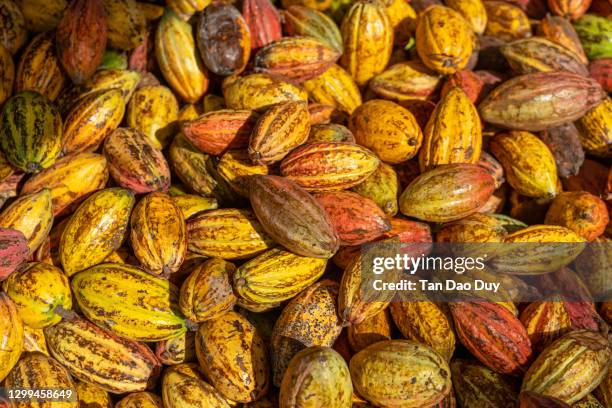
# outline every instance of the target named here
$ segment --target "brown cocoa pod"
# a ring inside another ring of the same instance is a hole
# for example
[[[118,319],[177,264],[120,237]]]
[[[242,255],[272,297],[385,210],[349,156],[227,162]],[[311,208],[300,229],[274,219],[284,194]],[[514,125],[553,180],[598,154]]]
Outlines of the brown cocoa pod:
[[[547,129],[540,133],[540,138],[548,147],[554,156],[559,176],[563,177],[576,176],[584,161],[585,154],[580,141],[580,135],[574,124],[570,122],[565,124]]]

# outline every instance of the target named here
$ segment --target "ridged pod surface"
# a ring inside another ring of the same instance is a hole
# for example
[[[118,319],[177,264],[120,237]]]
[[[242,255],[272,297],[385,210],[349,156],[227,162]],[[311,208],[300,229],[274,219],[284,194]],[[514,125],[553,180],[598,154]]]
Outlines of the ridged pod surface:
[[[281,174],[309,191],[326,191],[346,189],[361,183],[375,171],[380,162],[374,153],[367,149],[356,144],[343,142],[321,142],[319,143],[309,143],[294,150],[281,162]]]
[[[61,151],[62,121],[58,111],[47,98],[35,92],[26,91],[14,95],[4,104],[2,114],[0,118],[0,145],[10,163],[16,167],[27,173],[35,173],[53,164]]]
[[[45,329],[45,336],[51,355],[60,363],[75,377],[83,381],[94,384],[109,392],[120,393],[142,391],[147,388],[150,377],[157,374],[160,368],[158,360],[147,346],[138,342],[124,339],[99,327],[83,318],[76,317],[69,320],[65,320],[56,325]]]
[[[437,105],[425,128],[422,148],[419,153],[419,163],[422,171],[444,164],[461,163],[476,163],[480,159],[482,144],[481,122],[476,108],[463,91],[456,86],[444,96]]]
[[[61,312],[72,310],[72,298],[68,277],[58,268],[44,263],[34,262],[27,265],[14,273],[3,283],[3,289],[10,297],[18,311],[23,323],[34,329],[38,329],[55,325],[61,321]]]
[[[204,63],[210,71],[218,75],[230,75],[239,74],[246,66],[249,60],[251,48],[251,36],[248,25],[242,15],[233,5],[220,2],[214,2],[203,10],[198,20],[196,32],[196,38],[199,51]]]
[[[469,23],[473,30],[477,35],[481,35],[484,33],[487,23],[487,13],[482,0],[447,0],[444,4],[461,14],[464,19]]]
[[[446,361],[429,347],[412,341],[404,340],[391,340],[376,343],[357,353],[350,361],[350,371],[355,390],[368,401],[378,406],[393,406],[411,408],[427,406],[434,406],[442,401],[451,390],[450,369]]]
[[[360,106],[354,111],[349,120],[349,128],[354,135],[357,143],[373,151],[382,161],[393,164],[401,163],[415,156],[423,140],[423,135],[417,121],[410,111],[397,104],[390,101],[375,99],[367,102]]]
[[[607,340],[601,334],[585,331],[574,331],[557,340],[543,351],[532,364],[523,378],[522,391],[531,391],[560,399],[569,404],[575,403],[595,389],[604,378],[607,372],[612,351]]]
[[[15,68],[12,56],[6,48],[2,45],[0,45],[0,104],[2,104],[11,96],[15,79]]]
[[[0,292],[0,375],[0,379],[4,379],[19,360],[24,346],[24,329],[23,323],[13,302],[4,292]]]
[[[187,229],[183,215],[170,196],[164,193],[150,193],[140,200],[132,212],[130,226],[130,243],[135,255],[144,269],[155,275],[167,275],[178,271],[184,260],[187,252]]]
[[[90,78],[102,61],[107,42],[108,19],[101,0],[75,0],[70,3],[58,25],[56,33],[57,54],[62,66],[75,84],[82,84]]]
[[[251,111],[247,110],[220,109],[206,113],[194,119],[181,122],[181,129],[185,137],[193,146],[206,153],[217,156],[222,154],[229,149],[241,149],[248,146],[250,136],[257,121],[258,116]]]
[[[447,222],[463,218],[479,210],[494,192],[494,180],[486,170],[476,164],[450,164],[437,167],[418,176],[404,191],[400,197],[400,211],[405,215],[432,222]]]
[[[250,198],[252,207],[264,230],[277,242],[297,254],[304,256],[319,258],[329,258],[337,251],[339,243],[338,238],[325,212],[312,196],[293,181],[277,176],[253,176],[250,189]]]
[[[276,104],[292,101],[297,102],[307,102],[308,98],[306,91],[296,85],[279,78],[274,77],[263,73],[256,73],[238,77],[229,77],[224,80],[223,85],[223,94],[228,108],[240,110],[251,110],[262,111]]]
[[[59,256],[65,273],[70,277],[78,272],[103,262],[105,258],[120,247],[124,240],[129,221],[130,214],[135,200],[133,194],[125,189],[117,188],[109,188],[95,193],[82,203],[66,224],[59,245]]]
[[[498,373],[478,363],[469,360],[457,359],[451,363],[451,368],[453,385],[459,404],[466,407],[516,408],[518,400],[518,390],[519,386],[518,381],[510,377]]]
[[[412,340],[427,345],[448,361],[450,361],[455,349],[455,334],[450,317],[441,306],[428,300],[412,301],[395,301],[390,304],[390,309],[393,320],[405,339]]]
[[[211,258],[194,268],[181,286],[179,306],[183,314],[192,321],[198,323],[217,318],[234,307],[236,298],[232,290],[231,279],[236,273],[236,269],[235,265],[227,261],[217,258]]]
[[[393,167],[385,163],[380,163],[376,170],[361,183],[352,188],[352,190],[363,196],[372,200],[382,209],[387,216],[391,217],[397,214],[398,210],[399,179],[397,174]]]
[[[454,320],[458,338],[465,347],[484,364],[495,372],[517,376],[522,375],[525,371],[532,355],[531,343],[526,330],[519,319],[503,306],[495,303],[483,301],[463,301],[448,303]]]
[[[271,304],[281,302],[292,298],[319,279],[325,271],[327,260],[300,256],[287,251],[275,248],[268,251],[240,266],[233,276],[233,287],[238,297],[252,303],[261,304]]]
[[[27,260],[30,254],[25,236],[20,231],[7,228],[0,228],[0,281],[4,280],[12,274],[21,264]]]
[[[312,407],[347,408],[352,406],[353,387],[349,370],[347,364],[339,353],[330,348],[324,347],[312,347],[298,352],[291,361],[284,376],[279,395],[279,404],[280,408],[299,407]]]
[[[433,98],[440,84],[441,79],[439,75],[432,71],[419,61],[405,61],[393,65],[374,77],[369,84],[369,89],[382,98],[400,102],[402,101],[418,99],[429,99]]]
[[[44,189],[37,193],[22,195],[14,201],[0,213],[0,227],[13,229],[19,231],[24,235],[28,242],[28,247],[31,254],[43,243],[50,231],[53,223],[52,200],[50,190]]]
[[[342,22],[341,27],[344,49],[340,63],[352,76],[359,87],[365,85],[370,79],[384,70],[391,56],[393,45],[393,30],[383,4],[377,0],[361,0],[352,4],[350,8],[344,16]]]
[[[350,325],[347,330],[347,336],[350,347],[354,352],[358,352],[372,344],[381,341],[390,340],[393,323],[388,309],[386,309],[370,317],[359,324]]]
[[[583,64],[588,64],[589,60],[586,56],[579,38],[571,23],[563,17],[548,14],[539,22],[537,34],[555,43],[565,47],[576,55]]]
[[[501,47],[500,50],[513,70],[518,74],[525,74],[537,72],[566,71],[584,76],[588,76],[588,70],[586,66],[574,52],[545,38],[534,37],[525,39],[516,40]]]
[[[263,340],[256,328],[243,316],[235,312],[229,312],[219,317],[201,324],[196,336],[196,352],[204,374],[224,397],[230,400],[245,403],[257,400],[267,393],[270,384],[269,371],[266,348]]]
[[[509,79],[492,91],[479,106],[479,111],[482,119],[492,124],[506,128],[533,131],[539,131],[573,121],[581,117],[590,109],[600,103],[604,96],[601,86],[593,79],[567,72],[542,72],[523,75]]]
[[[362,104],[362,97],[358,87],[351,75],[344,69],[338,65],[334,64],[330,68],[320,75],[304,82],[303,86],[312,100],[316,102],[329,105],[349,114],[351,114],[358,106]]]
[[[15,78],[15,90],[19,92],[27,90],[35,91],[42,94],[52,101],[56,99],[67,83],[67,79],[56,54],[54,37],[52,33],[42,33],[33,38],[23,53],[19,61]]]
[[[54,215],[58,215],[69,211],[72,206],[91,193],[106,186],[109,176],[106,159],[102,155],[91,153],[81,153],[62,157],[52,166],[29,178],[22,188],[22,194],[36,193],[46,188],[50,190],[51,194]]]
[[[558,191],[558,180],[556,164],[553,156],[549,149],[541,140],[531,133],[522,131],[512,131],[507,133],[502,133],[495,136],[490,143],[490,150],[504,168],[506,178],[511,186],[521,194],[530,197],[538,197],[547,198],[554,197]]]
[[[242,3],[242,13],[251,33],[251,46],[254,51],[282,37],[281,17],[279,12],[270,0],[247,0]]]
[[[555,14],[573,20],[579,19],[583,15],[587,12],[591,4],[591,0],[548,0],[547,3],[550,10]]]
[[[138,392],[134,393],[131,393],[122,398],[116,405],[115,403],[115,408],[163,408],[162,401],[158,396],[149,392]]]
[[[205,211],[217,209],[218,205],[216,199],[204,197],[194,194],[183,194],[183,195],[171,197],[172,199],[181,211],[185,220],[189,219],[196,215]]]
[[[0,43],[8,50],[11,55],[15,55],[27,39],[27,33],[25,25],[24,17],[17,3],[12,0],[3,0],[0,4],[0,25],[2,28],[0,35]]]
[[[436,5],[424,11],[418,20],[416,32],[416,47],[419,55],[425,65],[441,74],[451,74],[466,67],[473,50],[474,41],[472,29],[467,21],[456,11],[450,8]]]
[[[285,78],[291,81],[300,83],[313,78],[321,74],[330,68],[337,61],[340,56],[340,52],[319,39],[312,37],[287,37],[275,41],[265,46],[258,51],[254,59],[255,71]]]
[[[156,343],[155,354],[160,362],[165,365],[175,365],[196,360],[195,347],[195,332],[188,331],[188,332],[176,337]]]
[[[24,354],[19,362],[5,379],[4,386],[8,389],[47,389],[71,391],[72,395],[76,397],[77,393],[76,387],[67,370],[58,362],[54,359],[41,353],[34,352]],[[29,401],[24,404],[19,404],[26,408],[41,408],[52,404],[66,408],[79,408],[79,403],[77,398],[72,399],[60,402],[41,402]]]
[[[19,2],[22,13],[25,20],[26,28],[31,31],[38,32],[45,32],[51,30],[56,27],[60,20],[63,12],[68,5],[68,0],[56,0],[52,1],[44,0],[20,0]]]
[[[77,394],[80,406],[80,407],[95,408],[112,408],[112,401],[109,393],[105,390],[95,385],[79,381],[76,384]]]
[[[197,365],[193,364],[181,364],[167,369],[164,373],[162,380],[161,389],[164,408],[197,408],[201,407],[222,408],[229,408],[233,406],[214,387],[204,380],[202,376],[197,370]]]
[[[248,151],[252,162],[256,164],[271,164],[280,160],[292,150],[302,144],[307,140],[310,129],[310,119],[306,104],[302,102],[284,102],[273,106],[260,116],[252,132],[248,147]]]
[[[325,43],[336,50],[341,53],[343,49],[342,37],[339,29],[335,22],[328,16],[320,11],[301,5],[292,5],[283,12],[285,30],[291,36],[307,36],[315,38]]]
[[[230,186],[233,190],[242,196],[249,197],[249,183],[252,176],[257,175],[265,175],[269,173],[269,168],[265,165],[256,165],[251,163],[247,150],[230,150],[223,154],[217,165],[217,169],[219,174]]]
[[[156,149],[151,141],[141,132],[128,128],[118,128],[105,139],[103,151],[108,162],[110,174],[119,185],[131,190],[135,193],[145,193],[157,191],[166,192],[170,184],[170,170],[167,162],[161,151]]]
[[[187,223],[189,251],[201,255],[212,257],[217,257],[228,260],[250,258],[263,252],[275,245],[273,241],[261,225],[252,211],[245,209],[238,209],[226,208],[206,212],[194,218],[190,219]]]
[[[124,116],[125,110],[125,105],[120,89],[109,89],[94,92],[84,97],[76,103],[66,117],[64,124],[62,139],[63,150],[65,154],[95,151],[111,132],[119,126]]]
[[[178,289],[171,283],[164,279],[152,276],[138,267],[128,265],[105,263],[93,267],[76,275],[71,282],[74,295],[83,314],[95,324],[124,338],[140,341],[153,342],[168,339],[185,333],[187,329],[185,319],[180,313],[178,305]],[[143,296],[147,299],[147,303],[142,303]]]
[[[101,0],[107,15],[108,25],[108,40],[111,47],[123,50],[131,50],[141,43],[144,39],[146,35],[146,21],[139,5],[135,0]]]
[[[580,132],[580,139],[583,146],[587,152],[597,156],[608,157],[612,157],[612,99],[608,97],[586,113],[583,117],[578,120],[577,125]]]
[[[154,147],[161,150],[167,146],[177,131],[177,124],[179,109],[178,101],[174,95],[168,87],[160,85],[152,85],[148,86],[141,86],[135,91],[128,105],[126,118],[128,126],[141,132],[151,141]]]
[[[167,10],[157,28],[155,40],[155,53],[161,70],[165,79],[176,93],[187,103],[195,103],[202,97],[208,88],[208,73],[197,52],[191,26],[187,22],[183,21],[172,10]]]
[[[494,1],[486,0],[484,4],[487,14],[488,20],[485,35],[496,37],[504,41],[510,41],[531,36],[531,27],[528,17],[522,9],[508,2],[502,1]]]

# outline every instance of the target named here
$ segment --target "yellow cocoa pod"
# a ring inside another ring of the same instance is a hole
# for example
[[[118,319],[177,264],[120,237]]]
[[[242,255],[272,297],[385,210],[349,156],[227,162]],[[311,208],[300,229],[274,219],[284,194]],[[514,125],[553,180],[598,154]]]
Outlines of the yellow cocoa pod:
[[[213,111],[225,109],[227,106],[224,97],[212,94],[208,94],[204,96],[202,106],[203,111],[195,117],[191,118],[193,120],[202,113],[208,113]]]
[[[200,213],[205,211],[217,209],[218,205],[217,200],[214,198],[203,197],[195,194],[185,194],[179,196],[171,197],[175,204],[181,211],[185,220],[187,220]]]
[[[234,209],[228,208],[209,211],[192,219],[187,222],[189,250],[194,253],[205,256],[218,257],[228,260],[250,258],[261,253],[274,246],[274,242],[264,230],[252,211],[244,209]]]
[[[236,273],[236,266],[229,262],[218,258],[212,258],[195,267],[191,273],[181,286],[179,304],[182,313],[190,320],[198,323],[215,318],[232,309],[235,303],[236,299],[232,290],[231,277]]]
[[[23,322],[30,327],[38,329],[54,325],[60,322],[62,318],[62,312],[72,310],[72,296],[70,290],[70,285],[67,277],[59,268],[43,263],[34,262],[11,274],[3,284],[3,288],[15,305]]]
[[[282,7],[286,9],[293,5],[304,6],[312,9],[321,11],[329,9],[333,2],[332,0],[281,0]]]
[[[65,213],[72,209],[73,205],[91,193],[104,187],[108,181],[109,175],[106,158],[102,155],[91,153],[81,153],[63,157],[55,162],[52,166],[30,177],[22,188],[22,194],[36,193],[46,188],[50,190],[53,212],[56,215]]]
[[[445,224],[439,229],[436,235],[436,242],[453,244],[448,246],[456,256],[478,256],[486,252],[489,256],[496,252],[497,244],[502,243],[508,232],[497,219],[490,215],[479,213],[475,213],[460,220]]]
[[[391,333],[392,321],[389,313],[389,309],[386,309],[370,317],[358,324],[353,324],[348,327],[348,339],[350,346],[353,351],[358,352],[374,343],[391,339]]]
[[[198,408],[202,407],[213,408],[229,408],[232,406],[216,389],[203,379],[201,374],[197,370],[197,365],[187,363],[170,367],[164,373],[161,388],[164,408]],[[144,405],[144,407],[153,407],[157,408],[157,405]]]
[[[376,170],[367,178],[362,182],[351,189],[364,197],[372,199],[389,217],[396,215],[398,211],[399,178],[393,167],[385,163],[380,163]]]
[[[595,107],[588,111],[583,117],[578,120],[577,125],[580,131],[581,144],[587,152],[597,156],[608,157],[612,157],[612,98],[608,97]]]
[[[196,336],[196,353],[204,374],[224,397],[232,401],[245,403],[255,401],[267,393],[270,384],[269,371],[266,348],[263,340],[253,325],[243,316],[235,312],[230,311],[217,318],[201,323]]]
[[[44,354],[49,355],[43,329],[35,329],[24,325],[24,345],[23,352],[40,352]]]
[[[177,132],[177,124],[179,108],[178,101],[170,89],[162,85],[152,85],[138,88],[134,93],[127,107],[127,123],[129,127],[139,130],[149,138],[155,147],[161,150],[167,146],[172,138]]]
[[[347,364],[341,355],[332,348],[324,347],[311,347],[297,353],[291,361],[285,373],[281,386],[279,398],[280,407],[287,408],[292,407],[315,408],[321,407],[336,408],[348,408],[352,406],[352,398],[353,388],[349,370]]]
[[[128,190],[120,188],[109,188],[95,193],[82,203],[69,220],[62,234],[59,246],[59,256],[65,273],[69,276],[102,262],[109,255],[120,247],[124,240],[132,208],[134,204],[134,195]]]
[[[356,354],[350,361],[350,370],[355,390],[367,400],[377,406],[402,407],[423,407],[434,406],[444,399],[451,389],[450,369],[446,361],[430,347],[409,340],[390,340],[374,344]]]
[[[416,33],[416,49],[421,59],[426,66],[442,74],[451,74],[466,67],[473,50],[474,40],[474,33],[466,20],[456,11],[447,7],[436,5],[428,8],[419,16]]]
[[[117,89],[108,89],[91,93],[78,101],[67,115],[64,123],[62,143],[64,154],[95,151],[111,132],[119,126],[124,116],[125,106],[121,91]]]
[[[308,98],[307,92],[298,86],[267,74],[259,73],[238,77],[231,76],[226,78],[223,83],[223,92],[227,107],[231,109],[242,110],[257,110],[261,111],[281,102],[298,101],[306,102]]]
[[[267,165],[279,161],[292,150],[307,141],[310,130],[310,117],[306,103],[292,101],[277,104],[268,109],[258,120],[254,128],[249,141],[248,153],[250,158],[253,163],[261,165],[263,164]]]
[[[261,304],[278,303],[292,298],[316,281],[324,274],[327,263],[326,259],[303,257],[284,250],[275,248],[264,253],[242,265],[233,275],[234,289],[238,297],[252,303]]]
[[[62,68],[56,53],[55,37],[54,33],[42,33],[33,38],[21,56],[17,69],[15,80],[15,91],[19,92],[28,90],[35,91],[45,96],[51,101],[55,100],[68,82],[68,79]]]
[[[540,198],[552,198],[558,193],[558,180],[556,164],[554,157],[545,143],[531,133],[524,131],[511,131],[497,135],[490,141],[490,150],[504,168],[507,181],[517,192],[525,196]]]
[[[341,111],[351,114],[362,102],[361,93],[354,80],[348,72],[338,65],[332,65],[329,69],[320,75],[314,78],[304,82],[303,86],[312,101],[332,106]]]
[[[171,197],[164,193],[155,192],[147,195],[136,205],[132,214],[130,224],[130,243],[135,255],[144,269],[155,275],[163,274],[166,276],[177,271],[184,261],[187,250],[187,234],[185,221],[182,213]]]
[[[369,89],[382,98],[400,102],[414,100],[423,100],[430,99],[434,97],[441,81],[441,77],[437,73],[430,71],[421,61],[406,61],[392,65],[384,71],[373,78],[369,84]]]
[[[416,26],[417,17],[417,13],[410,4],[410,3],[403,0],[385,0],[385,9],[394,32],[394,43],[400,45],[406,45],[408,42]]]
[[[250,161],[248,151],[246,150],[230,150],[223,154],[218,163],[217,170],[219,174],[230,186],[235,191],[242,196],[249,197],[249,184],[250,176],[257,175],[266,175],[270,172],[268,166],[254,164]]]
[[[79,406],[86,408],[112,408],[113,406],[112,401],[108,392],[98,386],[81,381],[78,381],[76,384]]]
[[[181,364],[186,362],[195,361],[196,357],[195,350],[195,332],[188,331],[182,335],[156,343],[156,356],[162,364],[169,365],[174,365]]]
[[[86,317],[97,325],[128,339],[151,342],[164,340],[181,335],[187,331],[185,319],[180,313],[178,305],[178,289],[168,280],[152,276],[139,268],[129,265],[105,263],[95,266],[76,275],[71,282],[74,295],[81,310]],[[143,303],[143,298],[148,300]]]
[[[359,86],[365,86],[370,79],[384,70],[390,59],[393,46],[393,28],[386,12],[383,4],[377,0],[358,0],[349,8],[342,21],[341,30],[344,46],[344,51],[340,60],[340,65],[345,68]]]
[[[131,50],[143,42],[146,35],[146,20],[140,9],[136,0],[100,0],[104,7],[106,14],[108,26],[108,39],[110,47],[126,50]]]
[[[412,340],[429,346],[448,361],[449,361],[454,352],[456,340],[450,319],[441,306],[428,300],[392,302],[390,306],[391,314],[396,325],[402,334],[407,339]]]
[[[343,142],[356,143],[353,135],[348,128],[342,125],[334,123],[329,123],[325,124],[320,124],[312,125],[307,143],[336,142]]]
[[[55,28],[59,22],[62,16],[64,11],[67,7],[69,2],[66,0],[19,0],[18,3],[19,4],[25,20],[26,26],[29,31],[40,32],[46,32]]]
[[[211,0],[167,0],[166,3],[172,10],[186,20],[187,20],[195,13],[202,10],[210,4]]]
[[[457,163],[477,163],[480,159],[482,143],[481,123],[477,109],[464,92],[458,87],[454,87],[442,97],[428,121],[424,133],[423,145],[419,153],[419,164],[422,172],[439,165]]]
[[[507,2],[494,0],[496,1],[485,0],[484,4],[487,14],[487,23],[485,35],[492,36],[504,41],[510,41],[531,36],[531,26],[528,17],[522,9]]]
[[[157,60],[164,77],[174,91],[187,103],[195,103],[202,97],[208,88],[209,81],[208,72],[197,52],[192,27],[187,22],[183,21],[172,11],[168,9],[158,24],[155,41],[155,51]]]
[[[9,206],[4,209],[0,214],[0,227],[12,229],[22,232],[28,241],[28,245],[31,254],[45,241],[51,229],[53,222],[52,200],[51,191],[45,187],[40,192],[23,195],[18,198]]]
[[[5,293],[0,292],[0,381],[5,378],[18,361],[24,347],[24,329],[22,321],[13,302]]]
[[[422,143],[423,135],[415,118],[410,111],[395,103],[389,101],[375,99],[367,102],[360,106],[354,111],[349,120],[349,128],[354,135],[357,143],[375,152],[382,161],[392,164],[401,163],[415,156]]]
[[[12,56],[6,48],[0,43],[0,104],[2,104],[12,95],[13,87],[15,76],[15,69],[13,60]]]
[[[74,398],[53,402],[45,402],[27,401],[18,404],[25,408],[41,408],[47,406],[51,406],[59,408],[79,408],[76,386],[67,370],[59,363],[54,359],[41,353],[33,352],[35,353],[26,353],[5,379],[4,387],[7,389],[20,390],[61,390],[65,392],[70,391]]]
[[[163,408],[162,402],[160,398],[156,395],[149,392],[138,392],[129,394],[120,400],[115,406],[115,408]]]
[[[487,13],[482,0],[448,0],[444,3],[449,7],[460,13],[465,20],[469,23],[475,33],[479,35],[483,34],[487,25]]]

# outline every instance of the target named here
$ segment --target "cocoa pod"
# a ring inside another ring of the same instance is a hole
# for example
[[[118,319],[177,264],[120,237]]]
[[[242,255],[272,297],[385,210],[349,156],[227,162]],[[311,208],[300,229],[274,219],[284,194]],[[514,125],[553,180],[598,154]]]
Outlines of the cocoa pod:
[[[555,14],[574,20],[578,19],[585,14],[591,4],[591,0],[549,0],[547,1],[549,9]]]
[[[447,79],[444,83],[444,85],[441,90],[441,97],[443,97],[451,91],[455,87],[459,87],[466,95],[473,104],[477,103],[481,98],[483,96],[485,84],[483,80],[478,74],[471,71],[462,70],[456,72]]]
[[[528,391],[520,392],[519,399],[519,408],[569,408],[570,406],[563,401],[556,398],[545,396]]]
[[[612,49],[610,45],[612,37],[612,26],[608,18],[591,14],[586,14],[573,24],[582,44],[584,50],[587,56],[591,60],[602,58],[608,58],[612,57]]]
[[[369,83],[369,89],[382,98],[400,102],[402,101],[416,99],[430,99],[434,97],[441,80],[440,76],[430,70],[422,63],[418,61],[405,61],[391,66],[371,79]]]
[[[166,160],[161,151],[157,150],[149,139],[139,131],[127,128],[118,128],[109,135],[105,141],[103,150],[108,162],[110,174],[118,184],[137,193],[144,193],[158,191],[164,192],[168,190],[170,182],[170,171]]]
[[[612,92],[612,58],[603,58],[592,61],[589,66],[590,74],[591,77],[595,78],[606,92]]]
[[[485,35],[496,37],[504,41],[510,41],[522,38],[530,37],[532,33],[528,17],[522,9],[506,2],[497,0],[493,1],[487,0],[484,4],[487,14],[488,20]]]
[[[112,401],[109,393],[105,390],[95,385],[80,381],[76,382],[77,395],[80,406],[89,406],[93,408],[112,408]]]
[[[586,56],[579,38],[575,30],[569,21],[563,17],[547,14],[540,22],[538,26],[538,35],[539,35],[555,43],[565,47],[576,55],[583,64],[588,64],[589,60]]]
[[[386,309],[370,317],[359,324],[350,325],[348,328],[348,340],[350,347],[353,351],[358,352],[374,343],[391,339],[391,335],[392,321],[388,309]]]
[[[169,368],[164,374],[162,380],[161,389],[164,408],[183,408],[193,406],[193,400],[208,407],[231,408],[230,402],[219,393],[214,387],[204,380],[203,376],[199,372],[196,364],[181,364]],[[156,404],[154,408],[158,408]]]
[[[376,170],[380,162],[376,156],[369,150],[356,144],[341,142],[324,142],[322,143],[309,143],[294,150],[281,161],[280,171],[282,175],[309,191],[325,191],[345,189],[353,187],[362,182]]]
[[[249,183],[252,176],[257,174],[264,175],[269,174],[269,166],[252,164],[249,158],[248,151],[244,150],[230,150],[223,154],[218,163],[217,169],[219,174],[230,186],[235,192],[245,197],[249,197]]]
[[[600,103],[604,96],[601,87],[595,80],[567,72],[546,72],[528,74],[512,78],[493,90],[478,107],[482,119],[493,124],[507,128],[534,131],[539,131],[573,121],[584,115],[587,111]],[[521,110],[513,109],[520,104]]]
[[[456,359],[450,364],[452,375],[453,385],[458,401],[462,407],[471,408],[475,408],[484,406],[491,408],[513,408],[517,406],[518,398],[518,393],[520,384],[513,378],[498,373],[478,363],[472,361],[461,359]]]
[[[21,232],[27,240],[30,254],[33,254],[44,241],[48,235],[53,223],[53,217],[51,193],[49,189],[43,189],[36,193],[21,195],[0,213],[0,227],[16,230]]]
[[[56,38],[58,58],[72,80],[76,84],[82,84],[90,78],[102,61],[107,41],[107,17],[101,0],[73,0],[66,10],[57,27]]]
[[[292,5],[284,11],[283,15],[284,21],[284,27],[287,33],[291,36],[307,36],[316,38],[342,54],[343,48],[342,39],[339,28],[331,18],[318,10],[300,5]]]
[[[504,170],[501,164],[490,154],[482,150],[481,154],[480,159],[477,164],[484,169],[494,178],[495,182],[495,187],[496,189],[500,188],[505,181],[504,174]]]
[[[562,192],[553,200],[546,214],[545,223],[552,225],[558,225],[569,228],[588,241],[592,241],[596,238],[603,234],[609,221],[608,210],[603,200],[587,192]]]
[[[577,175],[584,161],[585,154],[581,144],[580,134],[573,123],[568,123],[559,126],[547,129],[539,135],[540,139],[545,143],[553,155],[556,163],[558,175],[564,178]]]
[[[350,114],[362,103],[362,96],[355,82],[348,72],[338,65],[332,65],[329,69],[317,77],[309,80],[303,84],[304,88],[308,93],[310,99],[319,103],[329,105],[345,113]]]
[[[210,0],[167,0],[166,3],[174,12],[181,16],[184,20],[188,20],[195,12],[201,11],[210,4]]]
[[[337,251],[339,243],[338,238],[328,217],[323,209],[312,196],[294,182],[290,180],[276,176],[254,175],[251,180],[250,195],[251,204],[256,215],[266,232],[276,241],[298,255],[317,258],[329,258]]]
[[[247,0],[242,3],[242,13],[251,34],[251,49],[256,50],[282,37],[282,31],[280,14],[270,0]]]
[[[566,71],[574,73],[583,76],[588,76],[589,72],[586,66],[574,52],[568,49],[563,45],[559,45],[545,38],[534,37],[514,41],[503,46],[500,49],[514,71],[519,75],[537,72]]]
[[[397,174],[393,167],[385,163],[380,163],[376,170],[361,183],[352,188],[352,190],[363,196],[372,200],[382,209],[387,216],[391,217],[396,215],[398,211],[398,205],[399,181]]]
[[[148,86],[140,86],[134,93],[127,107],[127,113],[126,117],[128,127],[142,132],[152,143],[154,147],[161,150],[169,144],[173,136],[176,134],[179,109],[178,102],[176,98],[169,88],[161,85],[150,85]]]
[[[223,85],[223,92],[227,106],[229,109],[264,111],[273,105],[291,101],[299,101],[306,102],[308,99],[307,93],[301,88],[284,80],[261,73],[257,73],[239,77],[229,77],[224,80]]]
[[[24,325],[13,302],[4,292],[0,292],[0,311],[3,311],[0,315],[0,341],[0,364],[0,378],[4,380],[18,362],[24,347]]]
[[[62,16],[63,11],[68,7],[68,0],[55,0],[50,2],[46,0],[20,0],[19,4],[25,20],[26,28],[31,31],[38,32],[46,32],[51,30],[57,26]]]
[[[2,45],[0,43],[0,105],[2,104],[11,96],[15,79],[15,68],[13,60],[11,55],[7,49]]]
[[[176,365],[188,362],[196,361],[195,342],[195,332],[186,332],[183,335],[156,343],[155,354],[158,359],[162,364],[169,365]]]
[[[205,8],[199,18],[196,33],[197,45],[203,60],[207,68],[214,73],[220,75],[230,75],[239,74],[245,68],[250,56],[251,44],[251,37],[249,29],[245,20],[238,10],[233,5],[215,2]]]
[[[327,124],[321,124],[311,125],[311,128],[307,142],[308,143],[331,142],[344,142],[355,143],[354,137],[350,130],[345,126],[333,123],[329,123]]]
[[[0,259],[4,260],[0,264],[0,282],[8,277],[23,263],[29,258],[29,251],[26,238],[20,231],[4,228],[0,228]]]
[[[0,44],[2,44],[11,55],[15,55],[27,39],[27,33],[23,14],[16,2],[11,0],[0,2],[0,27],[2,27],[0,34]]]
[[[129,50],[133,49],[143,41],[146,34],[146,20],[136,0],[101,0],[107,15],[108,25],[108,42],[111,47],[123,50]]]
[[[597,156],[608,157],[612,157],[612,98],[608,97],[589,111],[575,123],[580,133],[582,145],[587,152]]]
[[[178,207],[183,215],[183,219],[187,220],[205,211],[217,209],[218,205],[216,199],[204,197],[193,194],[183,194],[183,195],[171,197],[172,199]]]
[[[455,10],[461,14],[471,26],[473,30],[477,35],[481,35],[484,33],[487,23],[487,13],[482,0],[471,0],[467,1],[455,0],[448,0],[445,4],[449,7]]]

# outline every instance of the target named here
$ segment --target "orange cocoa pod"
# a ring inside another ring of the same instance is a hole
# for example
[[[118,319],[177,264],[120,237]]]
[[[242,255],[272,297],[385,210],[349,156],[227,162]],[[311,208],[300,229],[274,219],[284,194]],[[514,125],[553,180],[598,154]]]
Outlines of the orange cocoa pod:
[[[548,6],[550,10],[555,14],[572,20],[576,20],[583,16],[589,8],[591,4],[591,0],[548,0]]]
[[[492,1],[486,0],[484,3],[487,13],[488,21],[485,35],[496,37],[504,41],[510,41],[522,38],[526,38],[531,36],[531,26],[528,17],[523,10],[507,2],[496,0]]]
[[[572,230],[587,240],[591,241],[603,234],[609,221],[608,210],[604,201],[594,195],[584,191],[579,192],[562,192],[553,200],[546,214],[545,223],[552,225],[558,225],[566,227]]]
[[[441,91],[441,97],[444,97],[453,87],[459,87],[467,96],[472,103],[477,103],[481,97],[484,86],[484,82],[479,75],[471,71],[461,70],[463,71],[458,71],[446,79]]]
[[[594,60],[590,63],[589,68],[591,77],[595,78],[606,92],[612,92],[612,58],[602,58]]]
[[[359,324],[348,326],[348,340],[350,347],[354,352],[358,352],[374,343],[391,339],[391,331],[392,323],[388,308],[367,319]]]
[[[572,51],[580,60],[584,64],[590,63],[583,49],[579,38],[571,23],[563,17],[547,14],[540,22],[538,26],[537,34],[555,43],[563,46]]]

